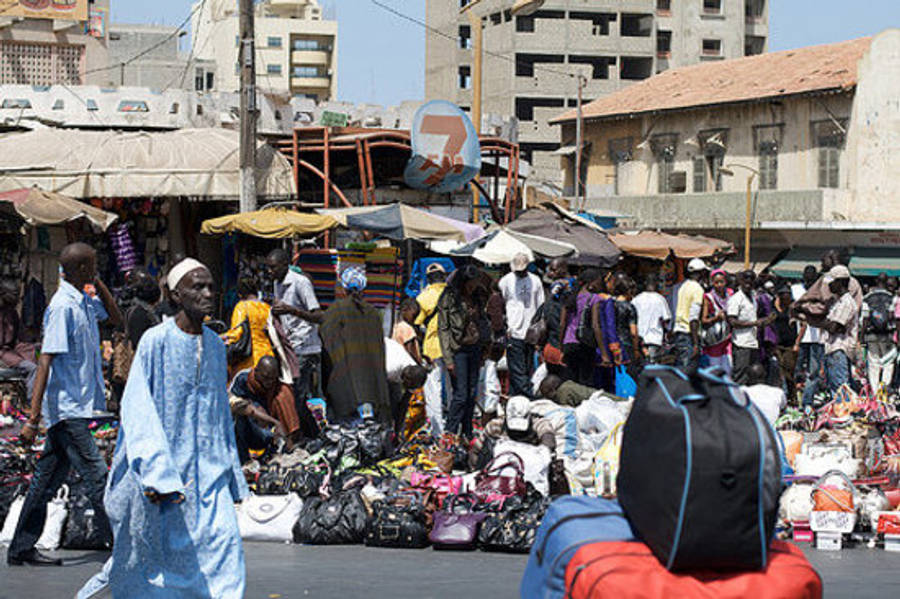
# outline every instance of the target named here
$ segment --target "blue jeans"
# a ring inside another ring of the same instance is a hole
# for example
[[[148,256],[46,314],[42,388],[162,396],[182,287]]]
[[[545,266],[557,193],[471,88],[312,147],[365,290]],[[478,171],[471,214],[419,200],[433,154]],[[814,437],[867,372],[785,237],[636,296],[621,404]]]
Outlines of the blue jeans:
[[[699,354],[695,356],[694,351],[693,338],[690,333],[676,333],[673,338],[673,342],[675,357],[675,366],[687,374],[691,374],[697,370],[699,365]]]
[[[461,432],[463,436],[472,437],[472,426],[481,360],[481,351],[479,346],[463,346],[454,356],[454,371],[453,396],[450,406],[446,426],[446,432],[455,433]]]
[[[522,340],[509,338],[507,344],[507,365],[509,373],[510,387],[510,396],[522,395],[531,398],[533,395],[532,391],[531,378],[533,362],[533,348]]]
[[[237,449],[241,465],[250,460],[249,450],[263,450],[267,448],[273,437],[273,433],[259,426],[254,420],[247,416],[235,416],[235,436]],[[259,408],[263,407],[258,404],[255,404]]]
[[[109,532],[109,524],[103,504],[107,467],[97,448],[88,427],[89,419],[70,419],[61,421],[48,430],[45,447],[38,461],[8,552],[9,557],[22,557],[33,549],[43,530],[46,519],[48,502],[52,500],[67,477],[71,468],[75,469],[84,480],[84,489],[93,508],[98,516],[98,524]]]
[[[840,350],[832,353],[825,356],[825,376],[828,387],[831,392],[835,391],[843,385],[849,382],[850,366],[850,362],[848,357],[845,352]]]
[[[824,348],[822,344],[816,343],[803,343],[800,345],[795,372],[795,381],[805,380],[805,384],[802,399],[803,405],[811,405],[814,394],[816,393],[820,384],[821,376],[821,369],[824,359]]]

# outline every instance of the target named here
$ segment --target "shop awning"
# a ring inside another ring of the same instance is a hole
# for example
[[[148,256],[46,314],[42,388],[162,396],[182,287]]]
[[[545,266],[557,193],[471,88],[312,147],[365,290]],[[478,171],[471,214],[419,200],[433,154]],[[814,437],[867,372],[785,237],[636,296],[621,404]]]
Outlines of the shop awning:
[[[786,254],[787,250],[783,249],[767,248],[761,248],[755,249],[751,247],[750,258],[750,269],[758,275],[777,259],[779,255]],[[744,260],[742,251],[737,254],[724,261],[719,267],[729,273],[735,274],[744,270]]]
[[[49,128],[20,133],[11,133],[0,137],[0,192],[35,186],[79,198],[191,197],[233,200],[238,197],[240,188],[239,155],[239,135],[236,131],[214,128],[183,129],[169,132],[125,132],[109,130],[97,131]],[[288,197],[294,195],[295,187],[292,169],[288,159],[264,142],[257,147],[257,193],[267,197]]]
[[[727,254],[734,251],[732,244],[725,241],[703,236],[696,236],[681,234],[671,234],[658,231],[642,230],[641,231],[617,233],[610,235],[610,239],[619,249],[628,254],[639,257],[664,260],[672,253],[678,258],[684,259],[695,258],[705,258],[720,254]]]
[[[369,231],[396,240],[412,239],[421,241],[442,240],[453,240],[461,242],[469,242],[484,236],[484,229],[479,225],[468,223],[439,215],[403,204],[397,203],[389,205],[370,206],[336,209],[320,209],[319,213],[334,218],[340,225],[350,228]]]
[[[870,248],[855,248],[849,266],[852,274],[856,276],[873,277],[883,272],[890,276],[900,276],[900,248],[874,247]]]
[[[117,215],[94,207],[62,194],[44,191],[36,187],[0,192],[0,202],[7,202],[11,204],[16,212],[28,223],[34,225],[54,225],[85,218],[104,231],[117,219]]]
[[[258,237],[271,239],[297,236],[312,236],[334,227],[338,224],[336,220],[329,216],[317,214],[302,213],[284,208],[272,208],[251,212],[224,216],[204,221],[201,226],[201,232],[205,234],[222,234],[238,232]]]
[[[822,248],[796,247],[791,249],[788,253],[771,268],[771,271],[778,276],[788,278],[800,278],[806,266],[811,265],[818,268],[822,257],[826,250]]]
[[[516,254],[523,253],[533,261],[536,255],[545,258],[551,258],[570,256],[577,253],[577,249],[571,244],[533,235],[526,234],[499,227],[491,231],[484,237],[474,242],[451,249],[443,245],[431,244],[431,250],[455,256],[470,256],[486,264],[509,264]]]
[[[621,252],[611,241],[608,234],[598,225],[559,206],[551,203],[544,203],[541,207],[528,210],[508,225],[507,229],[512,232],[538,236],[545,239],[565,243],[577,249],[577,256],[571,259],[573,264],[606,267],[614,266],[620,260]]]

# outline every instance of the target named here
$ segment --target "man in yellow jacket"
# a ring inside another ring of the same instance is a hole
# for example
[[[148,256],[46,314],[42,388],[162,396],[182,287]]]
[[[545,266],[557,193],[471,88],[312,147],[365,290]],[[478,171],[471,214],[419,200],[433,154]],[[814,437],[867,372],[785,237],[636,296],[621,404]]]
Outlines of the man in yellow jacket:
[[[425,327],[425,336],[422,349],[422,353],[431,367],[424,389],[427,416],[431,422],[433,434],[437,437],[443,433],[443,415],[450,397],[451,385],[441,349],[438,332],[437,304],[446,287],[447,272],[440,263],[431,263],[426,270],[427,287],[416,297],[420,310],[415,324]]]

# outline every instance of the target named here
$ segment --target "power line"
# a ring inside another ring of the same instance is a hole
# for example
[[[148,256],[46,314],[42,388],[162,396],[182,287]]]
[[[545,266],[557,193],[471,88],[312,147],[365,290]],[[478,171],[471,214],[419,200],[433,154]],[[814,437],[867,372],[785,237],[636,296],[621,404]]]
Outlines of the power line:
[[[372,3],[382,9],[402,19],[420,26],[434,34],[455,42],[459,44],[460,38],[446,33],[436,28],[429,25],[425,22],[413,17],[377,0],[371,0]],[[577,74],[566,72],[524,61],[505,55],[483,49],[485,54],[510,62],[516,65],[524,65],[534,70],[538,70],[571,78],[577,77]]]
[[[192,36],[191,47],[188,59],[180,75],[179,87],[183,88],[186,75],[195,60],[197,55],[204,50],[212,36],[208,36],[199,50],[197,50],[197,41],[201,29],[202,19],[198,19],[196,31],[192,31]],[[176,75],[173,79],[166,83],[163,89],[165,90],[171,87],[179,76]],[[207,0],[202,0],[199,7],[196,11],[202,15],[202,12]],[[190,19],[194,13],[192,13]]]

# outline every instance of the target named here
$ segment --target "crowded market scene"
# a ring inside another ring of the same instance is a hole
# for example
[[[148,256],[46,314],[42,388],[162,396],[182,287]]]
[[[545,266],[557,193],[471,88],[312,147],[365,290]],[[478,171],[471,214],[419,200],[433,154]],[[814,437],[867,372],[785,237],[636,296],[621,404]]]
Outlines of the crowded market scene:
[[[269,54],[253,57],[254,17],[258,49],[281,48],[277,22],[290,20],[290,61],[334,60],[337,28],[333,3],[311,0],[197,1],[182,26],[163,29],[155,49],[191,30],[194,45],[175,71],[198,69],[196,88],[155,90],[125,83],[127,70],[158,68],[140,60],[142,26],[109,24],[96,2],[23,3],[12,18],[56,28],[63,18],[84,23],[87,46],[133,40],[114,70],[82,58],[82,82],[27,83],[33,72],[7,65],[15,42],[0,42],[0,416],[0,597],[217,598],[518,596],[522,599],[716,597],[804,598],[890,596],[900,563],[900,245],[896,84],[885,83],[882,68],[896,62],[900,30],[787,51],[755,51],[666,67],[672,51],[657,49],[646,77],[632,74],[635,58],[621,57],[617,77],[637,80],[603,93],[584,75],[603,66],[574,53],[556,67],[583,66],[568,76],[578,99],[516,98],[514,116],[478,93],[500,83],[488,63],[458,73],[465,98],[446,92],[384,111],[306,92],[277,93],[255,80]],[[571,0],[429,1],[424,30],[450,19],[452,34],[433,34],[453,50],[482,52],[483,37],[548,31],[555,21],[594,23],[595,34],[643,38],[641,14],[579,12]],[[234,95],[206,86],[226,79],[202,52],[228,24],[239,27]],[[702,17],[729,22],[732,3],[743,26],[768,31],[768,4],[702,1]],[[401,3],[359,2],[395,27],[420,23]],[[538,82],[549,55],[515,53],[512,69]],[[313,90],[327,71],[292,65],[290,86]],[[656,2],[645,18],[665,25],[681,3]],[[88,118],[65,106],[80,94],[94,105]],[[538,120],[555,133],[553,143],[535,142]]]

